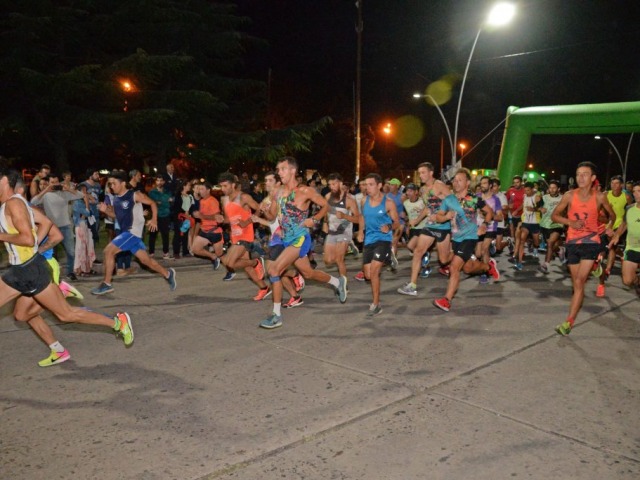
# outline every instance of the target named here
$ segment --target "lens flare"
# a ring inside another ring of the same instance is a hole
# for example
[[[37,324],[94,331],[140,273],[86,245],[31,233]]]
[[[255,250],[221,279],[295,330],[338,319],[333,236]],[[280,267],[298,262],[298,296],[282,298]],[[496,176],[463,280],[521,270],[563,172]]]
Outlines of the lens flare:
[[[434,105],[434,101],[438,105],[442,105],[446,103],[450,100],[452,96],[452,92],[453,84],[449,80],[441,79],[431,83],[426,90],[426,95],[425,99],[430,105]]]
[[[394,139],[395,144],[402,148],[410,148],[416,145],[424,138],[425,132],[424,126],[420,119],[414,116],[407,115],[399,118],[395,123],[395,129],[396,131]]]

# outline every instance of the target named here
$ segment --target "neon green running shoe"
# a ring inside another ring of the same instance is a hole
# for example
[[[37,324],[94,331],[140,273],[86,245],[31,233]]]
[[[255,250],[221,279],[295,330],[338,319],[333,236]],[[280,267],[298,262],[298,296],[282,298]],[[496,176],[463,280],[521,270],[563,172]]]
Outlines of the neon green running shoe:
[[[117,331],[123,338],[125,346],[129,346],[133,344],[134,340],[134,333],[131,319],[128,313],[124,312],[120,313],[119,311],[114,318],[117,318],[120,322],[120,327]]]
[[[565,336],[569,335],[572,329],[572,325],[567,321],[566,321],[561,324],[556,326],[555,331],[559,334],[563,336]]]
[[[39,367],[47,367],[65,362],[71,358],[69,351],[65,349],[63,352],[57,352],[52,349],[50,355],[46,358],[38,362]]]

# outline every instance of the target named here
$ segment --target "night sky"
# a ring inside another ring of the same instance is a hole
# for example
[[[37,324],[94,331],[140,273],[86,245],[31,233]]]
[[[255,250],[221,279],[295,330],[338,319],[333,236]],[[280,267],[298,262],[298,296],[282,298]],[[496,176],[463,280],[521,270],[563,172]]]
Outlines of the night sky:
[[[640,100],[640,3],[634,1],[590,0],[525,0],[515,2],[519,11],[510,26],[494,31],[483,30],[474,54],[464,92],[458,137],[473,147],[505,118],[507,107],[635,101]],[[408,169],[427,159],[437,165],[440,160],[440,143],[444,130],[436,109],[412,97],[413,92],[423,92],[430,83],[450,74],[462,76],[477,31],[493,2],[470,0],[363,0],[364,22],[362,123],[371,125],[379,136],[373,157],[386,156]],[[353,87],[355,79],[356,38],[355,30],[356,14],[355,0],[237,0],[240,14],[250,17],[253,22],[247,32],[268,41],[268,47],[252,50],[247,60],[247,69],[252,76],[265,80],[270,67],[272,107],[275,117],[286,123],[310,122],[328,114],[336,120],[353,118]],[[593,160],[604,167],[609,153],[608,143],[581,136],[534,136],[529,159],[540,170],[570,173],[578,161]],[[400,148],[391,141],[385,143],[380,130],[383,125],[405,115],[414,115],[424,122],[427,135],[413,148]],[[466,166],[491,168],[496,166],[503,130],[499,129],[464,159]],[[640,179],[640,132],[633,141],[629,160],[628,178]],[[460,82],[455,85],[451,101],[441,106],[452,130]],[[629,135],[609,135],[624,156]],[[619,163],[614,156],[610,174],[620,173]],[[445,164],[451,158],[446,149]]]

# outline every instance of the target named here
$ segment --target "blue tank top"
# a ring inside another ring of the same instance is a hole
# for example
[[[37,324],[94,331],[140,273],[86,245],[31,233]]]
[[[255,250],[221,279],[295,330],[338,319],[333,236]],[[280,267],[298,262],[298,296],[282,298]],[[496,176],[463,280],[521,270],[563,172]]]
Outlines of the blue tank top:
[[[374,207],[370,205],[368,196],[366,197],[363,209],[363,214],[365,221],[365,239],[364,244],[369,245],[381,241],[392,242],[392,232],[383,233],[380,229],[383,225],[390,225],[393,223],[391,218],[386,211],[386,204],[387,196],[384,195],[380,204]]]
[[[113,206],[116,217],[116,220],[122,232],[129,232],[141,239],[145,221],[144,220],[142,206],[135,202],[135,191],[131,190],[127,190],[127,192],[120,196],[115,196],[113,200]]]

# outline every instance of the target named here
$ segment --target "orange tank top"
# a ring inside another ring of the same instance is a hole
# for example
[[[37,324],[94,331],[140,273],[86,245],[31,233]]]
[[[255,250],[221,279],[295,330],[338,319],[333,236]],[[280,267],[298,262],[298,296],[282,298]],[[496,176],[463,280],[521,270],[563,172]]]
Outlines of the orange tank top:
[[[230,224],[231,236],[232,245],[240,241],[254,242],[254,237],[253,222],[243,228],[238,223],[251,217],[251,211],[247,210],[234,201],[230,200],[226,204],[224,208],[225,212]],[[235,199],[238,200],[241,198],[241,194]]]
[[[600,243],[598,215],[597,197],[595,192],[591,192],[588,200],[584,201],[579,198],[579,189],[576,189],[573,195],[570,206],[568,210],[568,219],[572,221],[581,220],[585,223],[582,229],[575,229],[569,226],[567,232],[567,244],[583,244],[587,243],[596,244]]]
[[[207,216],[211,215],[220,214],[219,202],[215,197],[211,196],[205,199],[201,199],[199,203],[199,212]],[[201,219],[201,227],[202,231],[207,232],[221,233],[222,231],[217,221],[210,219]]]

